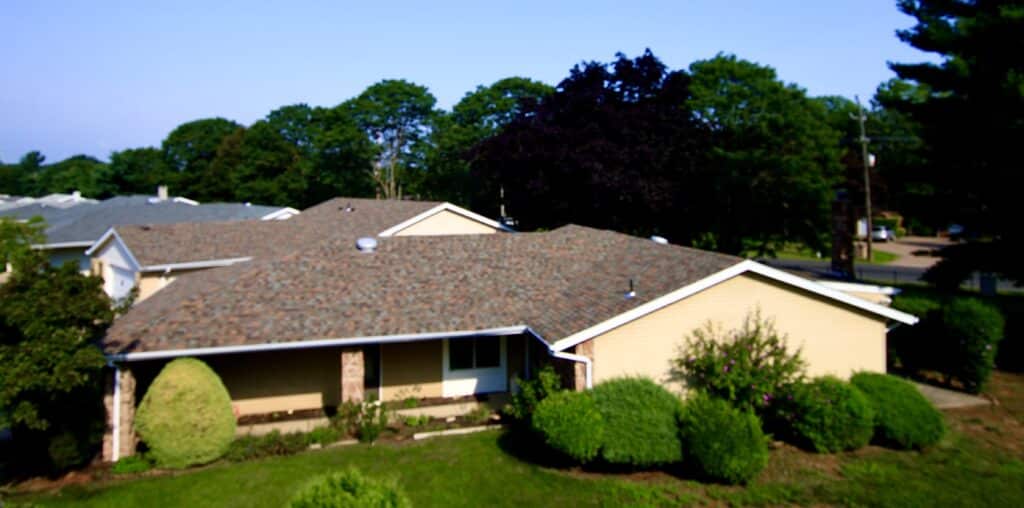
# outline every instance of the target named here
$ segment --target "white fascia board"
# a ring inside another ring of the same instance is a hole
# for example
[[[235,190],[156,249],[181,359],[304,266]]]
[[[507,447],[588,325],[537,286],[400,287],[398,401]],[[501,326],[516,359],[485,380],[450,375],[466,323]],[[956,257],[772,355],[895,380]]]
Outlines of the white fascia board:
[[[261,217],[260,219],[265,221],[270,220],[277,220],[284,215],[288,215],[288,218],[302,213],[298,210],[290,207],[284,207]]]
[[[745,260],[689,285],[683,287],[623,313],[557,341],[551,347],[551,351],[562,351],[618,327],[742,274],[750,272],[795,287],[904,324],[912,325],[918,323],[918,317],[870,302],[797,276],[749,260]]]
[[[486,336],[504,336],[528,333],[540,338],[527,327],[521,325],[508,327],[474,330],[376,336],[343,338],[334,338],[313,340],[247,345],[214,347],[128,353],[107,354],[108,361],[114,362],[121,361],[125,362],[193,356],[290,350],[338,346],[349,346],[409,342],[454,338]]]
[[[444,202],[407,220],[378,233],[379,237],[390,237],[411,226],[443,211],[448,211],[459,215],[469,219],[506,232],[513,232],[515,231],[499,222],[483,216],[448,202]]]
[[[141,266],[130,249],[117,232],[115,228],[112,227],[98,240],[90,245],[92,246],[85,252],[85,255],[90,257],[101,249],[108,241],[112,240],[118,242],[122,247],[132,265],[132,268],[136,271],[141,271]]]
[[[72,242],[62,242],[42,244],[35,244],[31,245],[31,248],[37,250],[49,250],[67,248],[73,248],[90,247],[95,242],[89,241],[74,241]]]
[[[899,289],[893,287],[838,281],[817,281],[817,283],[829,288],[841,291],[847,291],[890,296],[896,295],[900,293]]]
[[[252,257],[240,257],[236,258],[231,258],[189,262],[175,263],[143,266],[139,268],[139,272],[165,272],[179,270],[183,270],[204,268],[223,267],[252,260]]]

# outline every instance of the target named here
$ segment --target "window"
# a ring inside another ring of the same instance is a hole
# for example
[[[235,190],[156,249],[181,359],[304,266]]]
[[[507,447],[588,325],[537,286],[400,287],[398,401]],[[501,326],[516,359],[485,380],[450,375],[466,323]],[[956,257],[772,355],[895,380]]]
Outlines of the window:
[[[448,340],[449,370],[479,369],[484,368],[496,368],[501,366],[501,343],[499,337],[489,337],[491,338],[454,339]]]

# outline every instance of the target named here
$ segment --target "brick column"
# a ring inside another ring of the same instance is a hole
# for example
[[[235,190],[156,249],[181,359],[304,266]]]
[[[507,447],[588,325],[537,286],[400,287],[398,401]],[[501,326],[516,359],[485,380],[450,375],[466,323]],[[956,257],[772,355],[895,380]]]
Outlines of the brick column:
[[[103,437],[102,456],[103,461],[110,462],[114,460],[113,448],[114,444],[114,409],[115,375],[119,376],[119,434],[118,438],[119,458],[130,456],[135,453],[137,440],[134,430],[135,402],[135,393],[136,381],[131,371],[124,366],[120,366],[119,370],[107,369],[103,400],[106,411],[106,425]]]
[[[364,386],[365,382],[364,363],[364,357],[362,348],[355,347],[343,349],[341,353],[341,402],[362,402],[364,399]]]
[[[582,391],[586,389],[586,365],[581,362],[573,362],[574,382],[574,389],[577,391]],[[593,360],[594,356],[592,339],[576,345],[574,353],[578,355],[584,356]]]

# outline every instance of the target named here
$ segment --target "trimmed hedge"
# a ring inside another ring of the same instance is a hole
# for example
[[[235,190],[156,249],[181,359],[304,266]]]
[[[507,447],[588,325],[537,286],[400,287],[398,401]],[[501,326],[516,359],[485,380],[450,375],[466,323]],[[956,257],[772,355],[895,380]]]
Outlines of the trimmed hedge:
[[[230,396],[217,374],[204,363],[194,358],[179,358],[167,364],[152,383],[139,406],[136,417],[136,428],[141,438],[149,448],[149,456],[158,467],[181,468],[210,462],[222,456],[228,449],[235,437],[236,421],[232,410]]]
[[[411,503],[395,482],[375,480],[364,476],[358,470],[349,469],[345,471],[319,476],[302,488],[291,500],[290,507],[295,508],[400,508],[410,507]]]
[[[868,444],[873,436],[875,412],[868,398],[852,385],[833,377],[824,377],[796,386],[791,406],[789,436],[797,445],[822,453],[826,453],[858,449]]]
[[[894,376],[872,373],[857,373],[851,379],[851,383],[864,393],[874,409],[875,414],[874,427],[874,439],[881,444],[902,449],[920,449],[937,443],[945,434],[945,426],[942,414],[910,383]]]
[[[620,378],[600,383],[592,389],[592,396],[605,423],[600,456],[610,464],[616,464],[646,467],[682,461],[682,447],[678,431],[677,421],[682,409],[682,402],[678,397],[653,381],[645,378]]]
[[[949,361],[947,373],[960,380],[968,392],[979,393],[988,381],[994,369],[998,345],[1003,337],[1005,323],[1001,314],[997,308],[972,298],[960,298],[950,302],[942,311],[941,320],[948,344],[953,351]]]
[[[762,430],[759,418],[751,412],[736,409],[727,401],[703,395],[699,395],[687,403],[680,419],[680,432],[686,451],[688,462],[698,471],[709,479],[735,484],[748,482],[764,468],[769,459],[768,440]]]
[[[536,407],[532,416],[532,428],[542,435],[548,445],[577,461],[583,463],[593,460],[599,453],[604,433],[604,421],[591,392],[575,392],[565,391],[552,394],[540,402]]]

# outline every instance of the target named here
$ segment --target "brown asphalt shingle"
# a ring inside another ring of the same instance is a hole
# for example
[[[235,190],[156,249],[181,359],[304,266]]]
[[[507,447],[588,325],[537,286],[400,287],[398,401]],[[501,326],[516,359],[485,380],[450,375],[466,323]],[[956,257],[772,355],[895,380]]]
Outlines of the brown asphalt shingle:
[[[250,257],[257,258],[285,254],[327,240],[371,236],[413,217],[440,204],[436,202],[380,200],[349,198],[336,198],[305,210],[302,214],[285,221],[240,220],[232,221],[151,225],[118,226],[116,230],[138,262],[144,266]]]
[[[353,238],[332,237],[316,245],[282,256],[259,258],[248,263],[185,275],[117,320],[109,331],[103,346],[108,353],[118,353],[431,332],[435,333],[527,325],[551,343],[742,261],[738,258],[678,246],[664,245],[617,233],[570,225],[548,233],[380,238],[378,251],[364,254],[355,248]],[[623,297],[630,278],[634,278],[637,296],[628,300]]]

